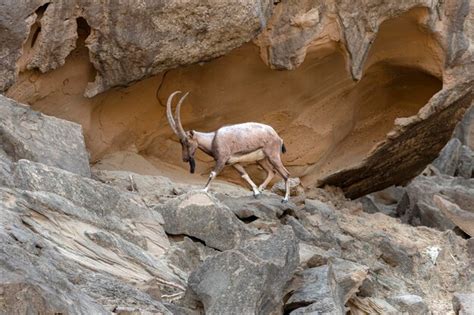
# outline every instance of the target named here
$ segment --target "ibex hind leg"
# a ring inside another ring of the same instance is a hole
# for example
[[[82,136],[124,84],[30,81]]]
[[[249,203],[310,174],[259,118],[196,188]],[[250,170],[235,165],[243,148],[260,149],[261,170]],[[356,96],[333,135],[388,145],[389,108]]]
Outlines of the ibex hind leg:
[[[284,203],[288,202],[289,198],[290,189],[289,188],[289,177],[290,175],[288,171],[283,165],[281,161],[279,151],[279,146],[278,149],[277,154],[273,153],[269,154],[268,159],[270,163],[275,169],[280,176],[284,179],[285,183],[285,195],[282,201],[282,203]]]
[[[242,165],[235,163],[237,164],[233,164],[233,167],[238,171],[242,178],[246,180],[247,182],[251,187],[255,198],[258,198],[261,193],[255,183],[252,181]]]
[[[258,187],[259,191],[262,192],[273,178],[275,173],[272,167],[267,158],[264,159],[256,162],[267,172],[267,176],[263,183]]]

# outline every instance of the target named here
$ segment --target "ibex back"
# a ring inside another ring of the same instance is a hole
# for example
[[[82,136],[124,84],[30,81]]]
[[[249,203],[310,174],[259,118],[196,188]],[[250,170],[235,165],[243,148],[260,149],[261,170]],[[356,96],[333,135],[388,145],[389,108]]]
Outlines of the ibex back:
[[[289,197],[289,172],[283,165],[279,154],[286,151],[283,141],[272,127],[264,124],[252,122],[231,125],[222,127],[213,132],[185,131],[181,124],[180,113],[181,106],[188,93],[181,97],[176,108],[175,117],[173,117],[171,106],[172,100],[175,95],[182,92],[176,91],[169,96],[167,102],[167,117],[170,125],[175,134],[179,137],[182,148],[183,161],[190,163],[190,172],[194,174],[195,166],[194,154],[198,148],[215,159],[216,164],[205,186],[204,191],[207,191],[211,182],[222,170],[227,165],[232,165],[249,184],[253,191],[255,198],[264,190],[275,174],[274,169],[285,181],[285,195],[282,202],[287,202]],[[240,163],[252,163],[257,162],[267,173],[267,177],[258,188]]]

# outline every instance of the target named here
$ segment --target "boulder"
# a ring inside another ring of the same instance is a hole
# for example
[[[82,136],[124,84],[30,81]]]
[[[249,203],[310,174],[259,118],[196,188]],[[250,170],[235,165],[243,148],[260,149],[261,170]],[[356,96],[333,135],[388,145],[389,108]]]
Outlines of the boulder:
[[[453,309],[456,314],[461,315],[467,315],[474,314],[474,293],[462,293],[458,292],[453,295],[452,305],[453,303]]]
[[[456,138],[452,138],[445,146],[441,151],[439,155],[431,164],[438,169],[442,174],[453,176],[456,171],[461,153],[462,144],[460,140]]]
[[[195,191],[187,193],[169,201],[165,204],[156,206],[155,209],[163,216],[164,222],[164,229],[168,234],[179,235],[183,234],[197,238],[203,242],[208,246],[220,250],[228,250],[234,248],[251,235],[245,224],[238,220],[230,209],[209,194],[199,191]]]
[[[455,175],[458,176],[468,179],[472,177],[473,165],[473,157],[474,153],[473,152],[468,146],[464,145],[461,148],[461,150]]]
[[[273,234],[263,236],[249,241],[237,248],[223,252],[207,259],[190,275],[188,284],[190,289],[196,294],[203,304],[206,314],[273,314],[281,304],[284,287],[291,278],[298,264],[298,244],[294,234],[289,227],[283,227]]]
[[[4,151],[3,151],[0,146],[0,186],[13,186],[12,169],[12,164],[11,160]]]
[[[346,314],[344,306],[357,291],[366,277],[367,277],[368,267],[356,263],[341,259],[330,259],[328,264],[318,267],[306,269],[302,273],[302,282],[300,287],[296,289],[288,300],[285,305],[285,310],[291,314],[310,314],[314,313],[321,314]]]
[[[404,314],[413,315],[426,315],[430,314],[429,310],[427,306],[421,297],[417,295],[407,294],[401,294],[387,299],[391,304]]]
[[[153,232],[159,234],[158,225],[149,219],[145,227],[138,221],[118,220],[112,216],[106,218],[97,216],[85,209],[77,206],[60,196],[45,192],[34,192],[0,188],[0,259],[0,287],[5,301],[6,313],[16,313],[25,310],[33,310],[37,312],[79,314],[108,314],[114,310],[133,305],[137,310],[170,314],[160,301],[137,289],[134,283],[145,281],[152,278],[158,279],[172,287],[179,287],[180,282],[168,266],[160,262],[159,246],[166,247]],[[131,226],[136,226],[140,231],[134,231]]]
[[[281,203],[281,197],[274,194],[269,194],[265,193],[256,198],[248,194],[247,196],[235,196],[233,195],[229,196],[224,194],[216,194],[217,198],[230,209],[233,211],[236,216],[243,220],[247,220],[251,218],[257,218],[262,219],[275,220],[282,216],[285,211],[293,211],[297,208],[291,203]]]
[[[470,212],[470,209],[474,209],[474,180],[460,177],[452,177],[440,174],[433,176],[425,176],[421,175],[415,178],[406,188],[406,192],[397,207],[397,212],[403,221],[415,225],[424,225],[442,230],[454,229],[456,225],[445,213],[453,213],[453,211],[447,211],[448,208],[444,207],[444,203],[436,202],[434,195],[437,195],[457,205],[461,210]]]
[[[455,224],[463,231],[467,234],[472,237],[474,236],[474,212],[465,211],[455,204],[436,194],[433,199],[435,203],[444,215]]]
[[[396,211],[397,205],[403,196],[405,190],[401,187],[396,186],[392,186],[377,192],[372,193],[357,199],[357,201],[361,201],[363,210],[368,213],[372,213],[381,212],[387,215],[396,216]]]
[[[458,138],[462,144],[467,146],[471,149],[474,149],[474,106],[471,106],[466,112],[461,121],[457,125],[453,133],[454,137]]]
[[[75,123],[48,116],[32,110],[27,106],[18,103],[1,95],[0,96],[0,136],[1,146],[6,153],[15,161],[25,159],[64,169],[82,176],[90,177],[89,156],[86,149],[82,133],[82,127]]]

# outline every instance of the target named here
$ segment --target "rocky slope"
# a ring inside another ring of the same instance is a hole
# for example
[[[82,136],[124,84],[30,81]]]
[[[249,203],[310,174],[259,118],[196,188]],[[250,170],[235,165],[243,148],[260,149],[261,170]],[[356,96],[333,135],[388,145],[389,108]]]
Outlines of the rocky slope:
[[[82,314],[137,313],[182,314],[305,314],[312,313],[335,314],[397,314],[404,311],[410,314],[449,314],[472,306],[472,242],[462,238],[449,229],[444,232],[425,227],[413,227],[383,213],[367,214],[361,203],[347,200],[338,189],[317,189],[307,192],[307,198],[295,196],[291,204],[280,204],[280,196],[268,192],[258,200],[238,186],[220,183],[208,194],[198,191],[199,186],[175,183],[164,177],[114,171],[93,170],[91,179],[89,167],[69,169],[67,161],[87,155],[78,125],[37,113],[4,97],[0,97],[0,110],[5,114],[0,121],[1,148],[0,225],[0,260],[1,312],[8,314],[23,314],[28,312]],[[55,155],[33,155],[26,149],[38,147],[44,152],[55,151]],[[58,150],[58,143],[66,143],[69,149]],[[50,126],[50,130],[37,126]],[[466,195],[474,196],[470,189]]]

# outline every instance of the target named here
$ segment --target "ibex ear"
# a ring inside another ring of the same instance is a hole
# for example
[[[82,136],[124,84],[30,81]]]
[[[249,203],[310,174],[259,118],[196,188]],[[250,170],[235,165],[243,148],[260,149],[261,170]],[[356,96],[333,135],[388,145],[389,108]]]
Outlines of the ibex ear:
[[[195,131],[194,130],[190,130],[189,133],[189,135],[192,137],[190,138],[194,138],[195,134]]]

